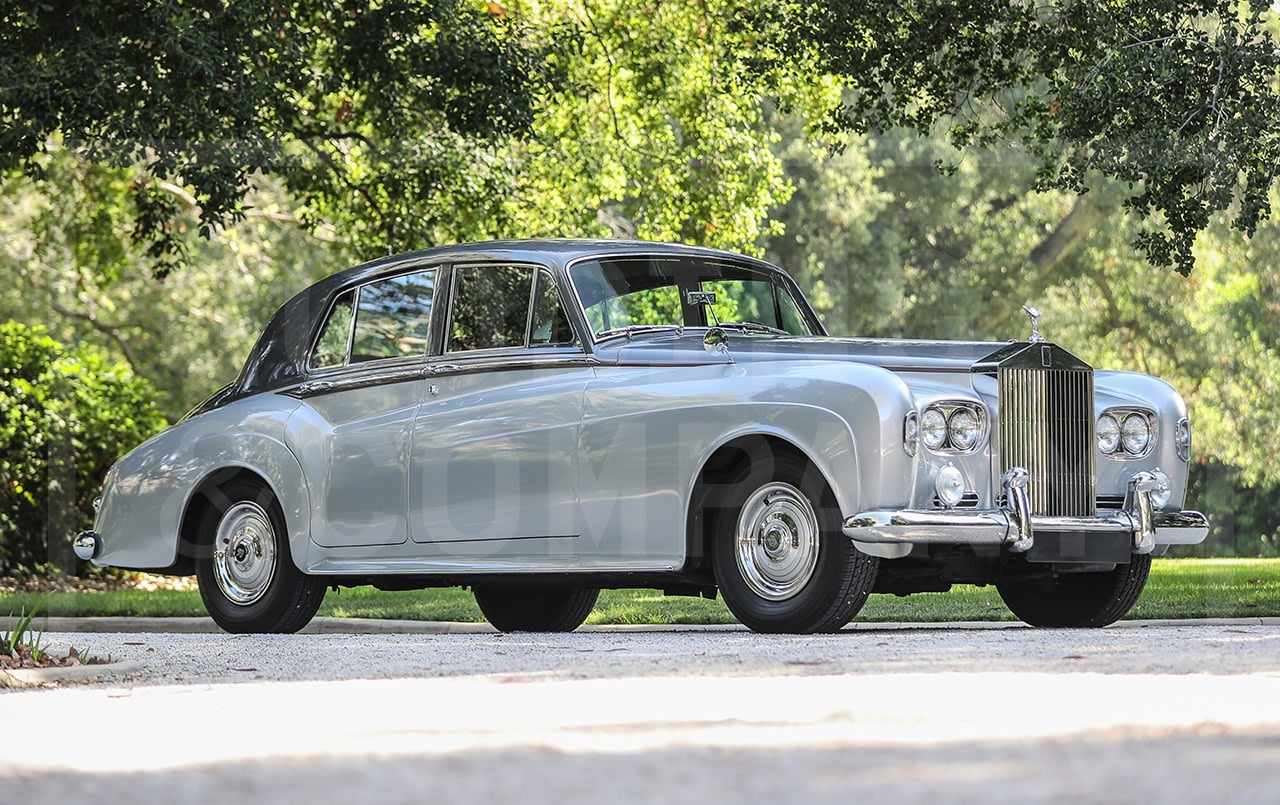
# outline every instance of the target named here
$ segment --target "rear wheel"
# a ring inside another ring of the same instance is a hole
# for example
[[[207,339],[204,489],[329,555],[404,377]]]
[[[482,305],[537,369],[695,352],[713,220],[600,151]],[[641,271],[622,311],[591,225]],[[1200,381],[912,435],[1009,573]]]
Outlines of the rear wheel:
[[[585,621],[596,603],[599,593],[599,589],[553,589],[492,586],[475,586],[473,592],[476,602],[489,623],[502,632],[572,632]]]
[[[236,481],[214,490],[202,513],[198,526],[195,566],[201,597],[211,617],[225,631],[235,633],[294,633],[311,621],[325,594],[325,578],[304,574],[293,564],[282,511],[273,494],[260,483]]]
[[[826,482],[812,466],[798,458],[783,456],[750,462],[740,470],[709,515],[714,575],[728,607],[744,625],[758,632],[791,633],[833,632],[847,624],[864,604],[875,583],[879,560],[860,552],[842,532],[840,515]]]
[[[1021,570],[1004,577],[996,586],[1006,605],[1022,621],[1037,627],[1103,627],[1115,622],[1130,611],[1144,588],[1150,571],[1151,559],[1150,555],[1134,555],[1127,565],[1118,565],[1113,571],[1052,574]]]

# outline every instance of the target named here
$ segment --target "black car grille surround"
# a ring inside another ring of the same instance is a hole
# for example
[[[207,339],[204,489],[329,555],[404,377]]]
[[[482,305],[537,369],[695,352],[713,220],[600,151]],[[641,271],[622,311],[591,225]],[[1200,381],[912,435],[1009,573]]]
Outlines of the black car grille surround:
[[[1013,467],[1024,467],[1029,472],[1029,495],[1032,514],[1055,516],[1092,516],[1096,514],[1094,447],[1093,369],[1065,351],[1051,344],[1017,344],[988,357],[987,366],[995,370],[998,386],[998,412],[999,460],[1001,474]]]

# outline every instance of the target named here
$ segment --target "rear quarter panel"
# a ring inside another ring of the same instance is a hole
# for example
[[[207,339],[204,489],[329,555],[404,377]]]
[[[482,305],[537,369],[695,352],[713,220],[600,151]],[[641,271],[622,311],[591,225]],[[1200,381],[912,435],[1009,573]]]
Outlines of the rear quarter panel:
[[[109,474],[96,524],[102,545],[96,564],[135,569],[161,569],[171,567],[177,558],[181,523],[185,512],[200,484],[213,473],[228,468],[245,468],[267,480],[283,509],[295,562],[300,564],[309,532],[307,484],[298,461],[283,442],[283,428],[290,412],[298,405],[296,400],[274,394],[263,394],[241,400],[180,423],[139,446],[117,462]]]

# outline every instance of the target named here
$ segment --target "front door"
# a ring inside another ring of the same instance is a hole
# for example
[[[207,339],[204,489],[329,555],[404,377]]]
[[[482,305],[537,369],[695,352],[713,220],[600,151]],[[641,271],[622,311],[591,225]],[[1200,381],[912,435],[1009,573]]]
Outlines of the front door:
[[[444,354],[432,362],[427,392],[414,424],[410,474],[410,530],[413,541],[429,546],[430,555],[488,568],[518,558],[522,564],[561,566],[572,563],[579,551],[574,520],[576,504],[576,450],[584,390],[594,374],[565,314],[551,273],[525,265],[455,266]]]

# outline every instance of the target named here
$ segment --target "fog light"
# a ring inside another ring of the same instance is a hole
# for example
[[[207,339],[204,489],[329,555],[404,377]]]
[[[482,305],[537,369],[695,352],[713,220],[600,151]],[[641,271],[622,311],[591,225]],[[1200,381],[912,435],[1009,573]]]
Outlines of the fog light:
[[[935,481],[935,489],[938,498],[945,508],[953,508],[962,501],[965,490],[964,480],[959,470],[953,465],[947,465],[938,472]]]
[[[1162,509],[1166,507],[1171,497],[1172,490],[1170,478],[1165,473],[1158,469],[1156,469],[1153,474],[1156,480],[1156,486],[1151,492],[1151,501],[1154,507],[1158,509]]]

